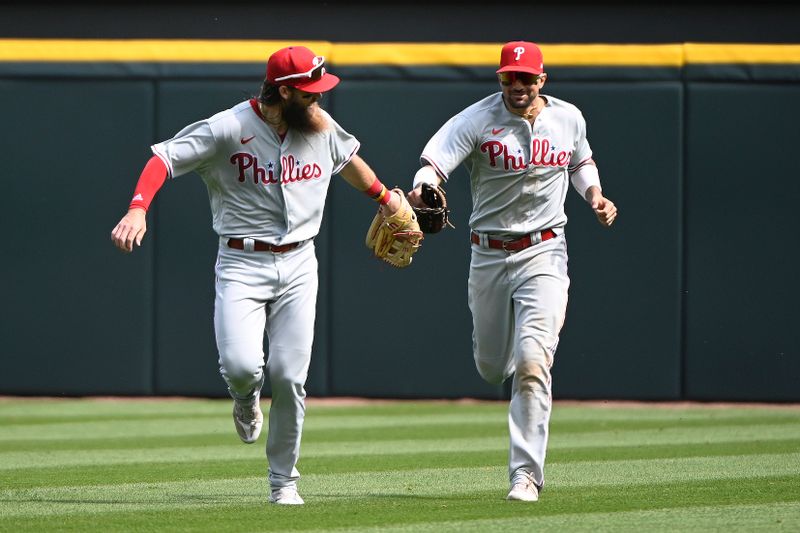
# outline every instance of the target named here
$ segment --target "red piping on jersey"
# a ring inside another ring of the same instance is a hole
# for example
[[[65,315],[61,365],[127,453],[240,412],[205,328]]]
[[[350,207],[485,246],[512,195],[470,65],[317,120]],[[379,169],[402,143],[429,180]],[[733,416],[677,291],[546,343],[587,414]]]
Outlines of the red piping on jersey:
[[[447,178],[445,173],[440,169],[436,163],[429,159],[425,157],[421,158],[426,161],[430,166],[432,166],[435,171],[439,177],[445,181],[447,181]]]
[[[350,163],[352,159],[356,154],[360,148],[360,143],[356,140],[356,144],[353,149],[349,156],[336,168],[332,170],[331,174],[334,175],[340,173],[341,170]]]
[[[568,168],[568,172],[571,174],[575,172],[583,166],[589,164],[594,164],[594,163],[591,157],[590,157],[578,163],[575,167]]]
[[[136,185],[133,198],[128,208],[141,208],[146,211],[158,191],[162,186],[168,174],[168,169],[162,160],[158,157],[154,155],[150,159],[145,166]]]
[[[255,98],[251,98],[249,101],[250,104],[255,113],[263,120],[266,120],[264,116],[262,114],[260,110],[260,105],[259,107],[258,102]]]

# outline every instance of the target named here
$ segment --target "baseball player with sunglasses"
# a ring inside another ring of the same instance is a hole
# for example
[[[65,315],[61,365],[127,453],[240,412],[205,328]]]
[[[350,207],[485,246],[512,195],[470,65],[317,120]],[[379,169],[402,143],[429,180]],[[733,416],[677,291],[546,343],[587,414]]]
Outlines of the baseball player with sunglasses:
[[[209,194],[214,230],[219,235],[214,322],[221,374],[234,401],[233,416],[236,432],[245,444],[257,441],[264,422],[259,400],[266,373],[269,377],[272,393],[266,449],[272,504],[304,504],[297,490],[299,451],[305,411],[305,385],[311,356],[318,287],[318,267],[313,239],[319,232],[331,176],[339,173],[348,183],[377,202],[385,216],[412,210],[404,195],[386,189],[369,166],[356,154],[361,144],[317,104],[321,95],[337,86],[339,78],[325,71],[325,59],[303,46],[290,46],[271,54],[260,95],[182,129],[173,138],[153,145],[152,156],[139,178],[128,212],[112,231],[112,242],[125,253],[141,243],[146,231],[146,210],[166,178],[174,178],[194,171],[204,180]],[[265,365],[263,344],[265,331],[270,351]]]
[[[543,56],[537,44],[516,40],[503,45],[497,75],[501,91],[476,102],[447,121],[429,141],[421,153],[422,168],[416,173],[409,199],[412,206],[422,206],[422,183],[438,186],[463,162],[470,174],[473,208],[469,221],[472,250],[468,283],[468,300],[473,319],[473,352],[478,373],[488,382],[498,384],[513,376],[509,414],[509,500],[537,501],[544,482],[544,468],[552,403],[551,369],[566,312],[569,285],[564,203],[570,183],[592,208],[600,224],[610,228],[617,216],[616,205],[603,195],[598,172],[586,135],[586,123],[579,109],[565,101],[540,93],[548,77],[543,70]]]

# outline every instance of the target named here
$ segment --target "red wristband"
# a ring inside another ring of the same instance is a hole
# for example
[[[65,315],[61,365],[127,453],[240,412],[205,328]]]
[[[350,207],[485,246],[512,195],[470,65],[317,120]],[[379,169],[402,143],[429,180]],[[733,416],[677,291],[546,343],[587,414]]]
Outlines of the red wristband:
[[[392,192],[384,187],[382,192],[379,198],[376,199],[377,202],[382,205],[386,205],[390,202],[391,198]]]
[[[376,178],[370,187],[364,191],[366,195],[374,199],[380,194],[384,187],[380,180]]]
[[[384,205],[388,204],[391,198],[391,192],[376,178],[368,189],[364,191],[364,193],[380,204]]]
[[[167,168],[161,159],[154,155],[147,163],[141,174],[134,191],[134,195],[128,208],[141,207],[146,211],[156,194],[163,184],[167,176]]]

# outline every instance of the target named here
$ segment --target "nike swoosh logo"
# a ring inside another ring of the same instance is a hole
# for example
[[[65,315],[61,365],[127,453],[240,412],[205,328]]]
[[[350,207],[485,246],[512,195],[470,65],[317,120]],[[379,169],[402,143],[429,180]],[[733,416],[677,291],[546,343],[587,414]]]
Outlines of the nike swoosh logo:
[[[252,140],[257,136],[254,135],[248,138],[241,138],[241,144],[246,144]]]
[[[502,132],[505,128],[499,128],[497,129],[493,128],[492,130],[492,134],[495,135],[496,135]]]

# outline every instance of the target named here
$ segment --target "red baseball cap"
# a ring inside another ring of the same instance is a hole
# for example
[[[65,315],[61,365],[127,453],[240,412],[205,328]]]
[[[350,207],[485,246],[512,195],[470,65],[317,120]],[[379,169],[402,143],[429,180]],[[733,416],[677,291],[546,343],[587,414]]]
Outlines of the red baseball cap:
[[[511,71],[532,73],[537,75],[543,73],[543,56],[541,51],[537,45],[531,42],[519,41],[512,41],[504,45],[501,52],[500,67],[496,72],[498,73]]]
[[[324,66],[325,57],[314,54],[311,50],[303,46],[291,46],[279,50],[271,55],[267,63],[266,76],[267,82],[274,85],[283,85],[293,87],[307,92],[318,93],[326,92],[336,86],[340,80],[337,76],[327,73]]]

